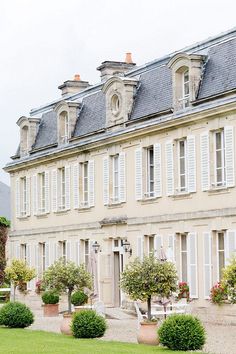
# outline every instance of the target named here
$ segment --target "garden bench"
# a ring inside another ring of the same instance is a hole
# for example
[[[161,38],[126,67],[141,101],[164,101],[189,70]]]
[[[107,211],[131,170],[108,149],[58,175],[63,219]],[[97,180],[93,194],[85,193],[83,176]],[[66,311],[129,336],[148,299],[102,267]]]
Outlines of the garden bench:
[[[168,315],[177,314],[183,314],[190,311],[188,311],[189,305],[185,303],[170,303],[165,306],[164,306],[160,304],[152,304],[151,310],[151,314],[153,318],[154,317],[164,316],[165,319]]]

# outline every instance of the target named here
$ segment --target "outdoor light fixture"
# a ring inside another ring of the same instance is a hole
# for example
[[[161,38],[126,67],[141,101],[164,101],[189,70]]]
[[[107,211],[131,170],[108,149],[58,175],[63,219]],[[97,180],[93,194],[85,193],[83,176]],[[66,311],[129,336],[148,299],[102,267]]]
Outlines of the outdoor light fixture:
[[[95,253],[98,253],[98,251],[100,247],[100,246],[96,240],[92,245],[92,247]]]
[[[125,252],[130,254],[131,257],[132,253],[132,249],[129,241],[126,239],[125,241],[124,239],[122,243],[123,249]]]

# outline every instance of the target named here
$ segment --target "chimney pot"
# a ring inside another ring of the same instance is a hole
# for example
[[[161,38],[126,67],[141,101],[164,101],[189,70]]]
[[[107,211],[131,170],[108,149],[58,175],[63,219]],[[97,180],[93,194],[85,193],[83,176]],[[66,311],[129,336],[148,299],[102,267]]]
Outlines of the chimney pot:
[[[128,64],[132,64],[133,62],[132,57],[132,53],[128,52],[127,54],[126,52],[125,62]]]
[[[80,81],[81,79],[79,74],[75,74],[74,77],[74,81]]]

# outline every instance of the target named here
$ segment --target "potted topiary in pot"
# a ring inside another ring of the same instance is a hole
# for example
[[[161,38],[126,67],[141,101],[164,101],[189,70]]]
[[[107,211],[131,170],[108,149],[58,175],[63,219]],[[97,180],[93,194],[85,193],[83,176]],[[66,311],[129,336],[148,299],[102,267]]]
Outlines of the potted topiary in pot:
[[[59,310],[58,312],[59,302],[59,296],[56,292],[55,290],[47,290],[49,291],[45,291],[42,295],[42,300],[44,304],[43,306],[44,312],[44,316],[47,317],[53,317],[58,316]]]
[[[82,308],[83,310],[84,308],[83,304],[84,305],[86,304],[88,300],[88,296],[82,291],[77,291],[73,293],[71,297],[71,302],[74,306],[75,312],[80,312]]]
[[[142,260],[138,258],[128,264],[121,276],[121,288],[129,295],[131,299],[145,301],[147,302],[147,320],[140,323],[140,326],[138,336],[138,342],[141,343],[153,345],[157,345],[159,342],[157,335],[157,321],[152,321],[151,310],[151,304],[152,296],[158,296],[164,298],[169,298],[174,291],[176,291],[177,285],[177,272],[173,262],[163,262],[157,259],[154,255],[150,255]]]

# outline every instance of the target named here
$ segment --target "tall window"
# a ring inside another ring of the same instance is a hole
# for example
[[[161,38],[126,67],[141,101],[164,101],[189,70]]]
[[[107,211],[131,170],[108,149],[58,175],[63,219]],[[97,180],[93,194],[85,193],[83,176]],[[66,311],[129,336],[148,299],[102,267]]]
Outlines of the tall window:
[[[184,71],[182,77],[182,91],[183,89],[182,96],[182,104],[183,108],[189,107],[189,91],[190,93],[189,86],[189,71],[188,69]]]
[[[67,143],[69,138],[69,119],[68,114],[66,114],[64,120],[64,142]]]
[[[217,241],[218,259],[218,269],[219,281],[222,277],[222,269],[224,268],[225,264],[225,249],[224,234],[223,232],[219,232],[217,235]]]
[[[22,216],[26,215],[27,211],[27,188],[26,177],[24,177],[20,179],[21,184],[20,189],[21,187],[21,197],[22,195],[21,202],[21,216]]]
[[[147,250],[148,256],[149,256],[154,253],[154,236],[147,236]]]
[[[147,192],[145,193],[146,197],[153,197],[154,195],[154,155],[153,146],[147,149]]]
[[[45,202],[45,172],[43,172],[39,174],[39,212],[44,214],[46,205]]]
[[[183,282],[187,282],[187,235],[185,234],[181,234],[180,237],[180,241],[181,261],[181,279]]]
[[[46,247],[45,243],[41,243],[40,245],[41,251],[41,266],[42,272],[44,272],[46,268]]]
[[[185,139],[178,141],[178,145],[179,163],[179,191],[182,192],[187,190],[187,164],[186,143],[186,139]]]
[[[118,202],[119,200],[119,155],[116,155],[112,157],[112,161],[113,175],[113,194],[112,201],[114,202]]]
[[[88,177],[88,162],[84,162],[82,165],[82,192],[83,196],[82,207],[84,207],[88,206],[89,202],[89,194]]]
[[[60,256],[64,261],[65,263],[67,258],[66,242],[67,241],[59,241],[59,245],[60,249],[59,247],[60,252]]]
[[[90,256],[89,247],[89,240],[85,240],[84,243],[84,260],[86,268],[87,270],[89,266],[89,254]]]
[[[215,133],[215,185],[217,186],[221,186],[225,185],[225,180],[226,182],[225,175],[225,150],[224,145],[225,147],[224,138],[224,130]]]
[[[27,261],[27,245],[25,244],[21,244],[20,247],[20,258],[25,261],[26,264]]]
[[[59,182],[60,191],[59,206],[59,210],[64,210],[65,208],[65,167],[59,169]]]

